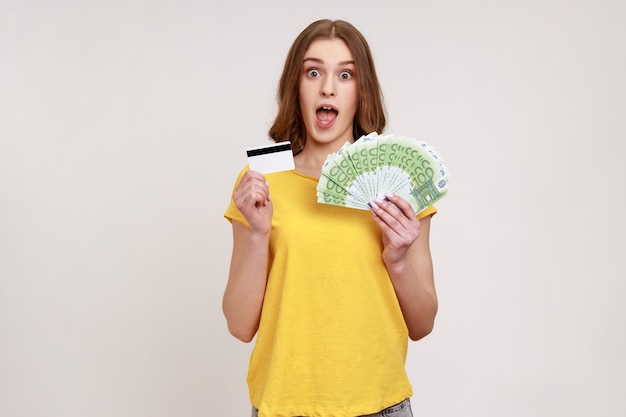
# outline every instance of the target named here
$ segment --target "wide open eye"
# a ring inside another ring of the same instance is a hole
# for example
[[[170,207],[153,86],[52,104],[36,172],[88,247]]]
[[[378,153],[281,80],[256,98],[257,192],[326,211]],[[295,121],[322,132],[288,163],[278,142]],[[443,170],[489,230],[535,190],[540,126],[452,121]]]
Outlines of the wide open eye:
[[[339,75],[340,79],[343,80],[348,80],[352,78],[353,77],[353,73],[350,71],[342,71]]]
[[[321,76],[321,75],[320,71],[314,68],[311,68],[306,71],[308,77],[313,78],[317,78]]]

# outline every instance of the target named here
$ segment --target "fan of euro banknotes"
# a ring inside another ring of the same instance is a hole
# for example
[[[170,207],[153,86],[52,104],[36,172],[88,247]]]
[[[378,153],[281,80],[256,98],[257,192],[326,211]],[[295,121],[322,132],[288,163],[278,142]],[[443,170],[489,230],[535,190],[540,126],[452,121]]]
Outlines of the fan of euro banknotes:
[[[408,201],[417,214],[447,195],[449,178],[448,171],[438,153],[426,143],[413,138],[377,134],[373,132],[352,143],[345,143],[338,152],[330,154],[325,161],[317,188],[317,199],[321,203],[365,210],[371,210],[370,204],[377,199],[384,199],[386,193],[393,193]]]

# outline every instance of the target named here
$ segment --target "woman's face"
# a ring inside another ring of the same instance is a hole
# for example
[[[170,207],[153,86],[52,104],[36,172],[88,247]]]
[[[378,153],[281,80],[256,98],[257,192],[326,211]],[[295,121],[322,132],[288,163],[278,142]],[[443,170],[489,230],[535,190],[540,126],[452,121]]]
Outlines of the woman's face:
[[[345,42],[339,39],[319,39],[312,43],[304,56],[300,81],[299,96],[301,111],[307,134],[307,143],[314,141],[325,144],[336,142],[340,144],[353,141],[353,123],[357,105],[358,88],[357,81],[357,74],[353,56]]]

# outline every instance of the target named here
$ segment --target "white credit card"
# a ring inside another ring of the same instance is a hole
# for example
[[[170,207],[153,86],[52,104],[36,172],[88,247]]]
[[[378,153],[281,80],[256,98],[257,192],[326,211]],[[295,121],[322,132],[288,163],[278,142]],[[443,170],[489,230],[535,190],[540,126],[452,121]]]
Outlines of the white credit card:
[[[292,150],[290,140],[273,144],[246,149],[250,169],[265,174],[289,170],[291,170],[295,168]]]

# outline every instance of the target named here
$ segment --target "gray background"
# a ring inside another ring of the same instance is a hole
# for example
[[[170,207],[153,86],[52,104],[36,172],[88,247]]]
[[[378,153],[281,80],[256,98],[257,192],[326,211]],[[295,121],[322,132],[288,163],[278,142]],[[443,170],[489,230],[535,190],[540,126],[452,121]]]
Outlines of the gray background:
[[[388,132],[417,137],[433,144],[446,159],[454,181],[433,222],[432,243],[441,308],[434,331],[427,339],[411,345],[407,365],[415,389],[413,408],[417,416],[625,416],[626,408],[624,221],[619,214],[624,195],[626,9],[624,1],[386,1],[314,2],[106,1],[4,1],[0,12],[0,416],[77,417],[244,416],[250,414],[245,379],[250,346],[229,336],[219,305],[227,277],[231,243],[230,226],[222,217],[236,175],[245,162],[244,148],[263,144],[275,111],[274,92],[287,50],[296,35],[310,22],[323,17],[348,19],[364,32],[373,49],[390,114]]]

